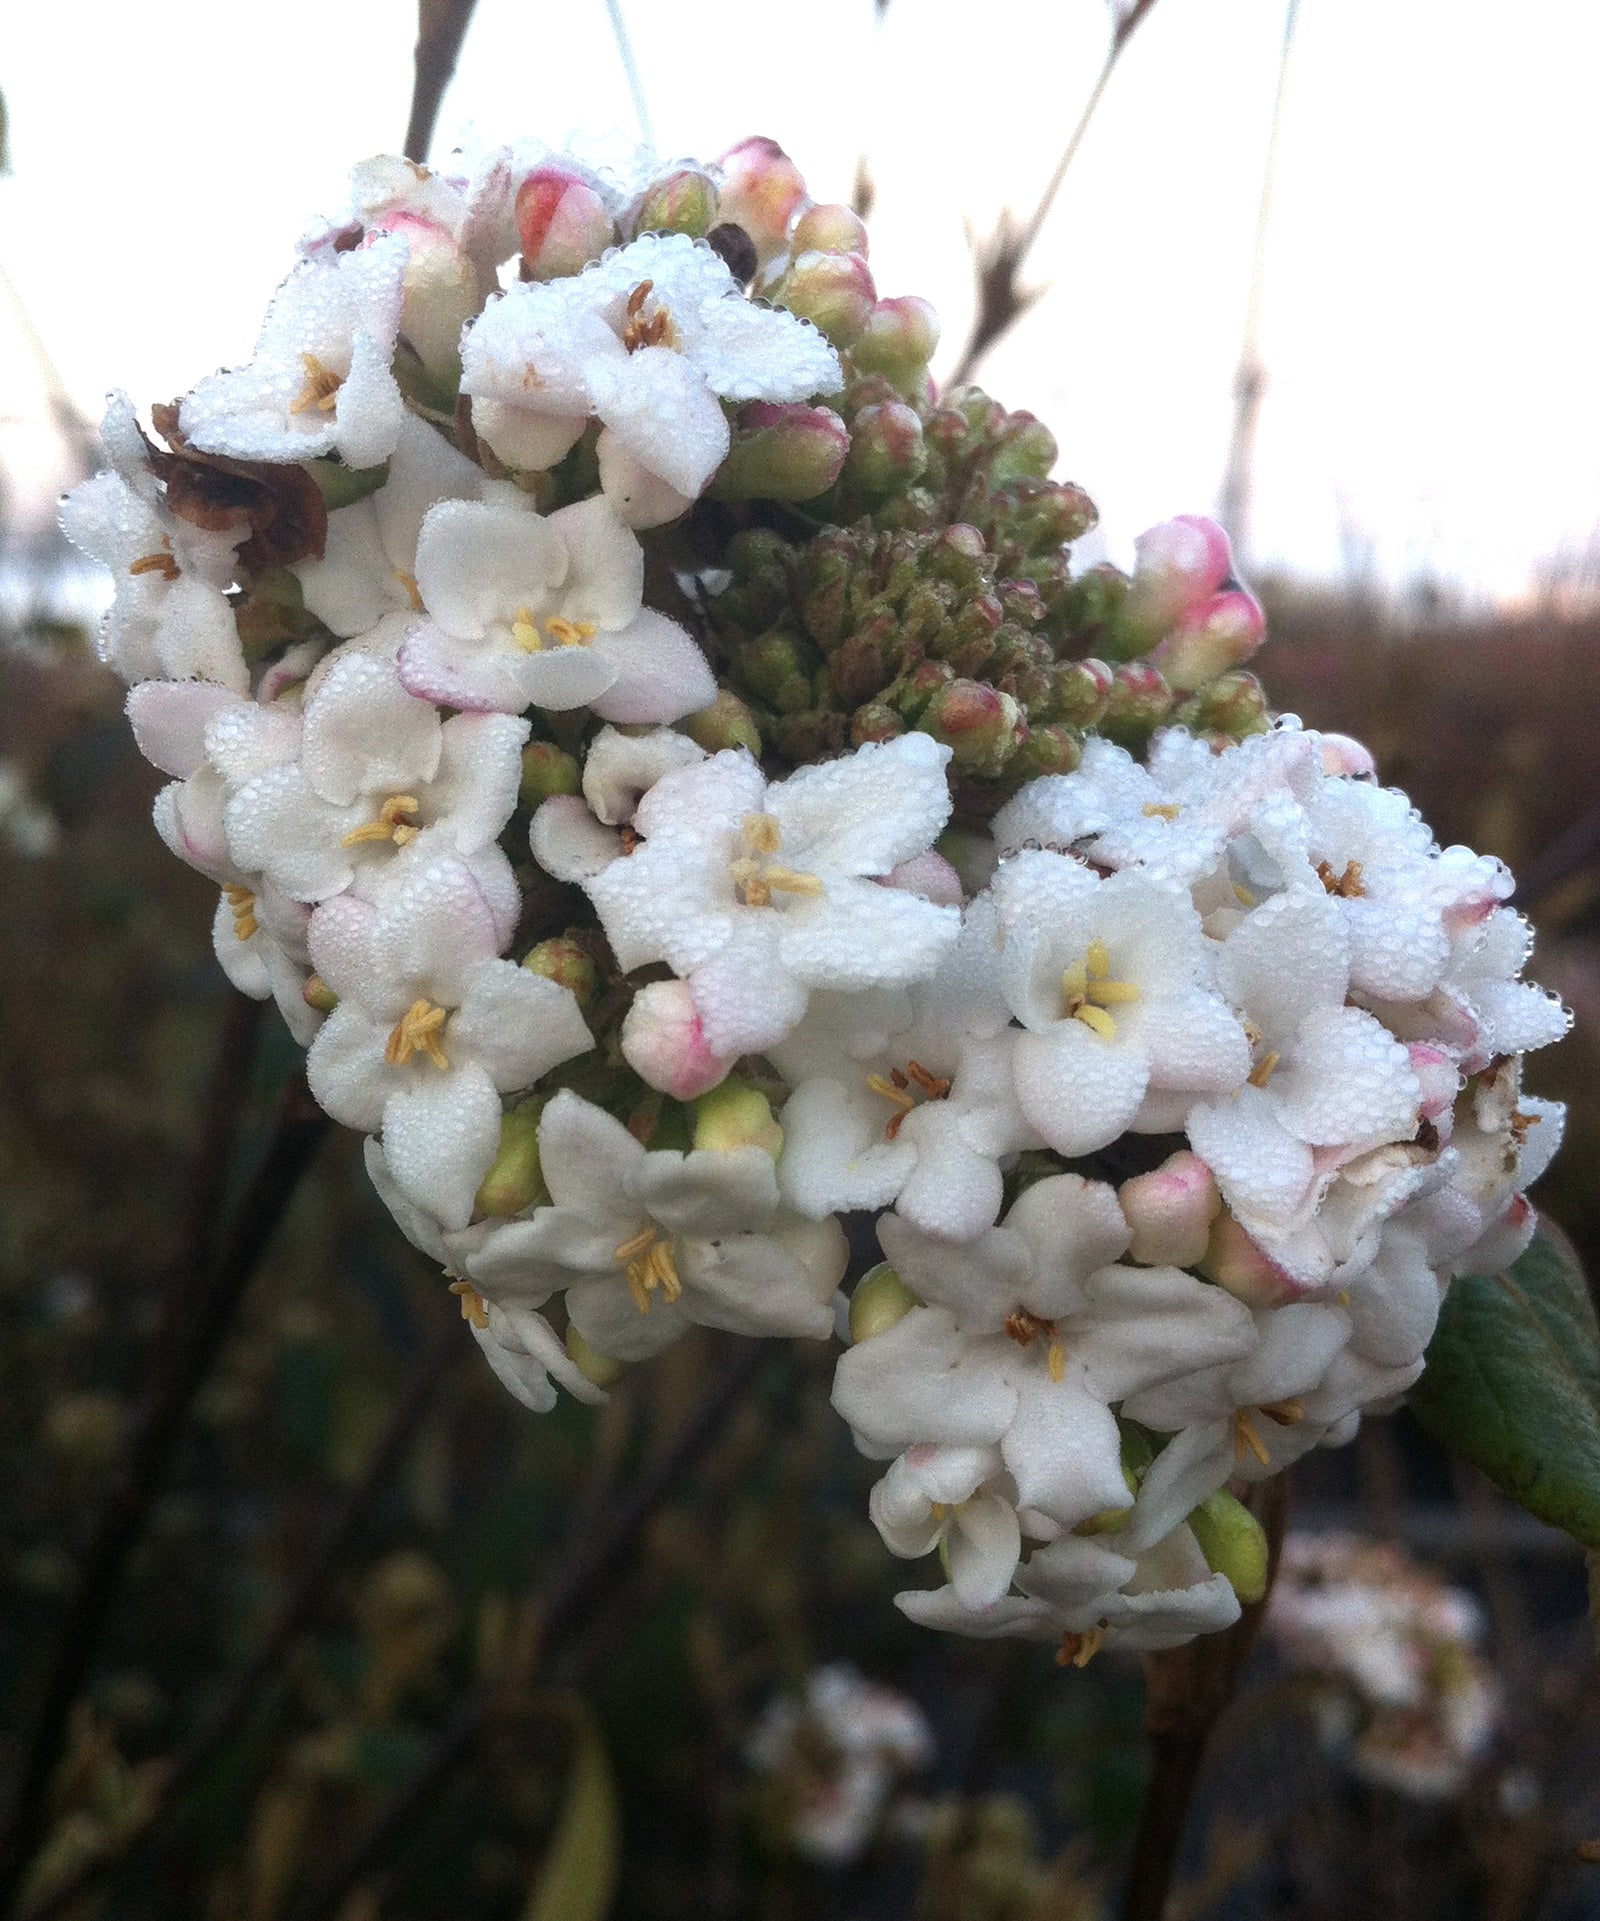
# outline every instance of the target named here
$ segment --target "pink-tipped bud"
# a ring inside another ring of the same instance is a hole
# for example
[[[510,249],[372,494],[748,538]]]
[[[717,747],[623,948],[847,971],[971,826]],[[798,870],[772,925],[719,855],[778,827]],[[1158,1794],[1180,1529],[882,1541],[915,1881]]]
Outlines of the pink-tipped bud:
[[[1437,1046],[1417,1042],[1407,1048],[1409,1059],[1422,1091],[1420,1113],[1424,1119],[1435,1124],[1442,1138],[1447,1137],[1455,1101],[1462,1084],[1460,1070],[1454,1058]]]
[[[1181,515],[1150,528],[1135,540],[1136,562],[1133,580],[1123,607],[1123,616],[1132,629],[1151,643],[1170,630],[1186,613],[1218,592],[1231,570],[1231,552],[1226,532],[1207,516]]]
[[[930,850],[894,867],[886,879],[889,886],[918,895],[936,905],[960,907],[966,903],[960,875],[955,867],[938,852]]]
[[[623,224],[630,238],[646,233],[685,234],[695,239],[703,238],[720,219],[720,192],[709,174],[695,167],[676,170],[652,183],[626,213]]]
[[[1190,608],[1147,657],[1177,694],[1192,693],[1241,665],[1257,651],[1265,635],[1265,618],[1260,605],[1249,592],[1239,589],[1218,592],[1197,606]]]
[[[1222,1211],[1213,1222],[1204,1258],[1197,1264],[1201,1273],[1253,1309],[1282,1306],[1301,1297],[1303,1290],[1287,1272],[1265,1254],[1230,1213]]]
[[[409,249],[403,287],[400,333],[409,342],[430,374],[453,384],[460,376],[459,344],[463,327],[478,314],[483,302],[477,267],[450,234],[436,223],[409,213],[393,215],[372,229],[369,239],[379,233],[398,233],[406,239]]]
[[[719,220],[741,227],[754,243],[761,265],[784,251],[792,218],[806,198],[805,183],[797,167],[774,140],[758,136],[745,139],[722,155],[719,162],[723,175]]]
[[[842,419],[830,409],[795,403],[752,402],[742,409],[735,423],[731,448],[711,484],[710,494],[722,500],[766,499],[804,501],[824,492],[837,479],[849,450],[850,435]]]
[[[1009,694],[974,680],[955,679],[937,689],[918,722],[923,731],[951,747],[953,764],[958,770],[979,777],[997,777],[1028,733],[1027,722],[1018,702]]]
[[[859,255],[811,250],[797,254],[770,290],[770,299],[813,324],[837,347],[848,347],[860,336],[874,309],[877,297],[872,275],[865,259]]]
[[[1373,779],[1376,774],[1376,762],[1370,750],[1352,737],[1340,734],[1323,734],[1319,742],[1319,755],[1323,773],[1330,776],[1342,776],[1361,779]]]
[[[526,272],[533,280],[544,281],[576,274],[615,244],[617,237],[611,214],[594,186],[573,168],[550,162],[530,173],[516,193],[515,214]]]
[[[686,982],[674,980],[648,984],[637,993],[622,1025],[620,1043],[624,1059],[648,1085],[681,1101],[693,1099],[723,1081],[733,1062],[714,1053],[705,1040],[701,1018]]]
[[[1184,1149],[1170,1156],[1160,1167],[1125,1182],[1119,1190],[1119,1200],[1133,1236],[1129,1251],[1130,1259],[1142,1265],[1192,1267],[1207,1255],[1212,1225],[1221,1211],[1221,1198],[1211,1170],[1193,1153]]]
[[[832,254],[854,254],[866,259],[868,252],[868,231],[864,221],[850,207],[839,204],[817,204],[803,209],[794,224],[789,237],[790,250],[793,257],[812,250]]]
[[[911,397],[923,378],[939,342],[940,326],[937,312],[930,303],[912,294],[878,301],[851,351],[854,364],[860,372],[881,374],[905,397]]]
[[[851,442],[845,470],[851,488],[866,500],[878,502],[915,483],[926,467],[927,455],[921,420],[912,408],[897,401],[864,406],[856,415],[851,430]]]

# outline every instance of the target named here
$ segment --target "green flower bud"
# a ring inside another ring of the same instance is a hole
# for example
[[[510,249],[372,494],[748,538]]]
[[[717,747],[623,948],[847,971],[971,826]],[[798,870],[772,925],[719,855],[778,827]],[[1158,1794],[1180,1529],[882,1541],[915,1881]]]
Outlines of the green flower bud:
[[[708,489],[714,497],[725,500],[764,499],[806,501],[827,490],[838,477],[849,449],[849,435],[842,418],[827,408],[753,401],[742,409],[734,425],[732,446]]]
[[[1265,1530],[1245,1506],[1223,1489],[1206,1498],[1188,1517],[1188,1524],[1211,1570],[1226,1577],[1243,1606],[1260,1602],[1266,1595],[1270,1552]]]
[[[321,1013],[330,1013],[338,1004],[338,998],[326,985],[318,974],[314,972],[307,977],[302,989],[302,997],[308,1006]]]
[[[1025,780],[1052,774],[1068,774],[1076,771],[1082,759],[1082,737],[1078,730],[1060,722],[1046,722],[1031,727],[1007,769],[1009,775]]]
[[[598,985],[598,970],[594,958],[582,945],[567,937],[553,937],[540,942],[528,952],[521,964],[527,970],[551,980],[571,991],[582,1008],[592,1001]]]
[[[625,1364],[602,1353],[590,1345],[574,1326],[569,1325],[566,1337],[567,1354],[582,1375],[594,1385],[602,1389],[610,1389],[625,1371]]]
[[[778,629],[756,638],[738,651],[733,670],[741,686],[778,714],[794,714],[804,711],[811,702],[810,677],[802,642]]]
[[[761,735],[748,705],[731,690],[722,688],[712,706],[688,717],[680,723],[682,731],[709,753],[742,746],[758,759],[762,751]]]
[[[1079,661],[1062,663],[1051,671],[1051,690],[1047,708],[1050,717],[1084,728],[1096,725],[1106,712],[1115,684],[1114,672],[1105,662],[1092,658]]]
[[[844,467],[844,478],[855,495],[868,502],[878,501],[916,482],[928,462],[920,418],[912,408],[899,402],[861,408],[852,425],[849,451]]]
[[[556,795],[577,795],[581,790],[581,776],[578,762],[574,757],[551,742],[535,739],[523,749],[519,793],[520,803],[531,810],[537,808],[544,800]]]
[[[513,1217],[530,1207],[550,1200],[542,1179],[538,1143],[538,1124],[546,1101],[541,1097],[524,1102],[502,1115],[500,1147],[475,1197],[475,1211],[493,1218]]]
[[[956,679],[935,693],[922,713],[920,728],[952,748],[954,766],[963,772],[981,777],[994,777],[1004,769],[1027,736],[1027,723],[1015,698],[977,681]]]
[[[850,1300],[849,1320],[852,1342],[859,1343],[889,1330],[920,1304],[891,1267],[881,1263],[870,1270],[857,1285]]]
[[[905,398],[913,398],[939,341],[939,319],[933,306],[916,296],[902,296],[878,301],[851,349],[851,358],[858,371],[883,374]]]
[[[815,204],[805,209],[794,223],[789,240],[791,254],[795,256],[812,251],[833,254],[853,254],[865,259],[868,253],[868,231],[864,221],[849,207],[838,204]]]
[[[646,233],[685,234],[697,239],[704,237],[719,220],[720,194],[710,175],[695,167],[672,171],[648,187],[625,216],[624,227],[630,238]]]
[[[1046,479],[1058,456],[1058,446],[1054,436],[1045,425],[1030,413],[1021,411],[1009,415],[998,446],[988,466],[991,485],[998,485],[1017,478]]]
[[[1114,668],[1110,696],[1100,723],[1100,731],[1119,745],[1132,750],[1142,748],[1156,727],[1170,714],[1173,704],[1173,693],[1158,671],[1140,662],[1130,662]]]
[[[783,1131],[773,1116],[769,1099],[745,1078],[734,1073],[690,1104],[694,1118],[692,1147],[728,1153],[749,1146],[760,1147],[776,1161],[783,1147]]]
[[[1213,733],[1235,739],[1267,731],[1271,723],[1270,710],[1264,688],[1254,673],[1240,670],[1221,675],[1179,710],[1173,717],[1198,733]]]
[[[813,251],[797,252],[785,272],[772,288],[769,296],[778,304],[812,323],[837,347],[846,348],[859,337],[876,307],[876,289],[865,259],[853,253]]]
[[[857,708],[851,723],[851,744],[857,746],[898,737],[908,731],[905,720],[891,707],[880,701],[869,701]]]

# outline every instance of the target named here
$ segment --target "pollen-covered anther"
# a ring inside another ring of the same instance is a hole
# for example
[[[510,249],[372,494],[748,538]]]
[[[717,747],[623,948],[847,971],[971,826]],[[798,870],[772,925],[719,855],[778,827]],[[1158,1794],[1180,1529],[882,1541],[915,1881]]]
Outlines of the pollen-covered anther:
[[[402,794],[393,796],[384,802],[376,818],[346,833],[342,838],[342,845],[349,847],[370,842],[392,841],[400,847],[417,840],[422,830],[410,819],[420,811],[420,802],[415,796]]]
[[[1055,1657],[1056,1665],[1064,1667],[1084,1668],[1102,1648],[1106,1631],[1098,1626],[1080,1633],[1071,1631],[1064,1632]]]
[[[537,616],[529,607],[523,606],[516,609],[511,628],[512,641],[525,653],[539,653],[550,647],[567,647],[587,644],[597,632],[596,623],[570,620],[557,614],[545,617],[542,633]]]
[[[640,1315],[649,1315],[652,1293],[659,1288],[668,1304],[676,1302],[681,1294],[681,1283],[670,1243],[661,1237],[658,1228],[652,1223],[616,1248],[613,1258],[624,1269],[626,1281]]]
[[[425,612],[425,605],[416,579],[414,575],[401,569],[396,568],[391,570],[393,576],[404,589],[410,601],[413,611],[420,613]]]
[[[1252,1069],[1247,1077],[1250,1085],[1259,1088],[1265,1088],[1269,1083],[1281,1060],[1281,1054],[1275,1050],[1266,1054]]]
[[[1520,1146],[1524,1143],[1530,1128],[1539,1124],[1541,1117],[1536,1114],[1528,1114],[1516,1109],[1510,1117],[1509,1128],[1515,1142]]]
[[[1281,1400],[1261,1405],[1258,1411],[1276,1424],[1282,1426],[1294,1426],[1305,1418],[1304,1402],[1300,1397],[1287,1397]]]
[[[463,1320],[481,1330],[487,1330],[489,1323],[487,1306],[483,1296],[470,1281],[459,1279],[450,1284],[449,1291],[458,1297]]]
[[[241,941],[249,940],[257,931],[258,925],[254,910],[256,896],[250,889],[236,885],[227,885],[222,890],[234,920],[235,936]]]
[[[909,1060],[905,1069],[891,1068],[887,1075],[875,1073],[867,1076],[867,1085],[872,1092],[890,1101],[896,1109],[885,1127],[886,1139],[896,1139],[906,1117],[917,1105],[914,1087],[932,1102],[948,1097],[952,1083],[948,1077],[934,1075],[915,1060]]]
[[[823,883],[817,876],[795,870],[772,861],[771,857],[781,846],[781,828],[776,818],[763,812],[745,815],[741,824],[741,840],[746,852],[730,861],[730,872],[738,899],[746,906],[770,907],[774,891],[809,897],[820,897],[825,891]]]
[[[441,1070],[448,1069],[449,1063],[440,1040],[440,1034],[450,1016],[448,1010],[420,997],[396,1023],[388,1038],[383,1059],[388,1065],[406,1066],[417,1053],[425,1053],[434,1066]]]
[[[1090,941],[1084,959],[1062,970],[1063,1017],[1077,1019],[1106,1040],[1115,1040],[1117,1033],[1116,1022],[1108,1008],[1137,1003],[1141,996],[1137,984],[1112,978],[1109,953],[1104,943],[1098,937]]]
[[[643,308],[653,289],[653,281],[646,279],[637,284],[628,295],[621,339],[626,352],[632,353],[646,347],[660,345],[676,348],[679,343],[669,310],[658,303],[654,311],[647,315]]]
[[[172,583],[180,577],[180,569],[171,549],[169,540],[164,537],[162,549],[136,558],[129,566],[129,576],[137,577],[150,573],[159,573],[165,582]]]
[[[334,411],[338,392],[343,384],[345,376],[334,372],[323,364],[314,354],[302,353],[300,357],[305,376],[304,386],[289,408],[291,416],[310,411],[327,412]]]
[[[1177,819],[1181,812],[1180,806],[1174,803],[1152,803],[1143,805],[1142,815],[1147,818],[1160,818],[1170,821]]]
[[[1362,881],[1363,866],[1354,860],[1347,863],[1342,873],[1337,873],[1327,861],[1320,861],[1316,870],[1319,878],[1329,894],[1346,899],[1364,897],[1365,891]]]
[[[1065,1376],[1065,1348],[1060,1338],[1057,1324],[1054,1320],[1039,1316],[1020,1306],[1007,1315],[1003,1327],[1006,1336],[1025,1349],[1042,1336],[1048,1340],[1047,1365],[1051,1380],[1059,1383]]]
[[[1235,1462],[1241,1462],[1249,1455],[1253,1455],[1260,1466],[1266,1468],[1271,1466],[1270,1455],[1252,1418],[1249,1410],[1240,1408],[1234,1411],[1232,1422]]]

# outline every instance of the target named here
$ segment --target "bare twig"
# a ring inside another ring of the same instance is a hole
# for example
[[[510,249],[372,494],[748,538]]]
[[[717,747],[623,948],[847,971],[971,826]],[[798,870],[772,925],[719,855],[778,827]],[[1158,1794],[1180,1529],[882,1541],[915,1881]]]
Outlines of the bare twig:
[[[604,1597],[653,1515],[716,1436],[767,1358],[766,1344],[752,1341],[730,1354],[703,1402],[665,1446],[602,1531],[584,1536],[561,1564],[544,1595],[540,1613],[539,1651],[546,1658],[577,1639],[597,1616]],[[484,1684],[465,1698],[415,1775],[383,1809],[326,1878],[293,1911],[293,1921],[334,1921],[355,1889],[383,1866],[386,1858],[408,1833],[420,1812],[491,1725],[504,1700],[499,1688]]]
[[[115,1867],[147,1849],[180,1813],[185,1795],[243,1725],[300,1634],[314,1621],[336,1567],[359,1537],[405,1459],[448,1374],[468,1346],[453,1324],[435,1343],[422,1369],[395,1405],[388,1424],[357,1484],[349,1491],[334,1520],[285,1601],[254,1658],[234,1682],[228,1694],[170,1765],[157,1800],[136,1828],[120,1835],[43,1900],[27,1910],[23,1921],[52,1921],[68,1912]]]
[[[418,38],[415,51],[415,78],[403,153],[417,164],[425,163],[431,145],[442,98],[454,74],[459,53],[475,9],[476,0],[418,0]]]
[[[1155,0],[1135,0],[1117,12],[1111,39],[1100,71],[1041,198],[1027,220],[1018,225],[1008,209],[1003,212],[993,234],[984,243],[974,243],[979,299],[972,330],[949,385],[958,386],[968,380],[981,357],[1041,296],[1043,289],[1023,289],[1018,282],[1022,267],[1045,222],[1126,45],[1155,4]]]
[[[16,1793],[0,1844],[0,1912],[11,1912],[19,1886],[45,1832],[50,1785],[64,1748],[71,1710],[81,1690],[132,1552],[142,1538],[150,1510],[169,1469],[195,1394],[208,1373],[256,1267],[328,1125],[299,1075],[286,1091],[273,1139],[212,1258],[199,1273],[184,1274],[174,1291],[171,1341],[158,1350],[157,1368],[81,1566],[77,1591],[66,1612],[28,1739]]]
[[[1231,1629],[1146,1658],[1147,1692],[1146,1728],[1151,1750],[1151,1774],[1140,1815],[1121,1921],[1162,1921],[1208,1739],[1234,1693],[1261,1626],[1276,1571],[1289,1509],[1288,1477],[1280,1473],[1258,1485],[1251,1503],[1268,1536],[1270,1555],[1266,1597],[1246,1608]]]
[[[654,149],[655,143],[653,127],[638,65],[621,6],[621,0],[606,0],[606,7],[618,53],[628,84],[641,141],[647,148]]]

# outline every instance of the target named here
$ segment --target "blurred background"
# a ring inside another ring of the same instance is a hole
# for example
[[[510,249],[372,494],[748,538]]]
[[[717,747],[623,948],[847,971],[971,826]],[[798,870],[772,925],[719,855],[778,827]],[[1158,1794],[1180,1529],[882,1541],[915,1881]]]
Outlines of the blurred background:
[[[1142,1682],[1133,1663],[1061,1673],[1045,1649],[967,1645],[913,1631],[889,1605],[904,1576],[865,1521],[870,1472],[827,1405],[828,1355],[689,1341],[625,1383],[608,1408],[529,1416],[484,1371],[430,1265],[407,1249],[367,1187],[354,1138],[305,1136],[311,1170],[257,1263],[149,1519],[42,1807],[44,1845],[17,1913],[121,1917],[814,1917],[1080,1921],[1111,1912],[1143,1785]],[[1596,1271],[1600,1247],[1600,603],[1600,259],[1587,244],[1600,141],[1590,102],[1600,19],[1571,0],[1519,10],[1435,0],[1159,0],[1137,26],[1018,277],[1037,297],[975,370],[996,397],[1042,415],[1103,514],[1086,556],[1128,562],[1138,530],[1177,511],[1223,511],[1272,626],[1258,666],[1276,706],[1365,738],[1439,833],[1510,860],[1542,933],[1533,971],[1577,1010],[1568,1044],[1534,1061],[1533,1089],[1574,1103],[1567,1148],[1539,1195]],[[0,19],[7,168],[0,182],[0,1448],[0,1785],[22,1767],[23,1739],[141,1405],[206,1308],[179,1292],[227,1198],[255,1193],[297,1057],[273,1012],[255,1021],[227,992],[210,950],[211,887],[167,856],[148,823],[155,788],[88,642],[102,590],[54,533],[54,499],[96,464],[94,423],[110,386],[162,401],[248,347],[306,216],[337,206],[349,161],[401,142],[416,16],[402,0],[281,1],[268,14],[170,0],[124,9],[96,3]],[[1582,1554],[1438,1455],[1403,1414],[1294,1472],[1295,1531],[1365,1539],[1297,1548],[1280,1605],[1210,1757],[1172,1914],[1183,1918],[1600,1915],[1600,1876],[1574,1850],[1600,1832],[1600,1730]],[[974,258],[1037,209],[1118,25],[1101,0],[687,1],[541,8],[479,0],[433,152],[469,129],[708,156],[751,131],[779,138],[822,200],[870,189],[878,289],[933,298],[953,370],[978,312]],[[650,1509],[616,1554],[607,1531],[643,1489]],[[332,1872],[371,1836],[360,1874]]]

